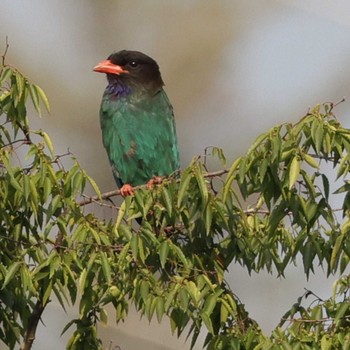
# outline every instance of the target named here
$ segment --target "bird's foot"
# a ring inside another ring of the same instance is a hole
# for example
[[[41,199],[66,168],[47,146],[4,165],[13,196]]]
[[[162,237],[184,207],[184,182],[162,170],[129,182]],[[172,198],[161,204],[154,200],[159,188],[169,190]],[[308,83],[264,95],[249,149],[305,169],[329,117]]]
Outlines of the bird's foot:
[[[148,189],[151,189],[154,185],[161,184],[163,180],[163,177],[159,176],[156,176],[154,177],[150,180],[148,181],[147,185],[146,185]]]
[[[132,186],[128,184],[124,184],[120,189],[120,192],[123,197],[132,196],[134,195],[134,191]]]

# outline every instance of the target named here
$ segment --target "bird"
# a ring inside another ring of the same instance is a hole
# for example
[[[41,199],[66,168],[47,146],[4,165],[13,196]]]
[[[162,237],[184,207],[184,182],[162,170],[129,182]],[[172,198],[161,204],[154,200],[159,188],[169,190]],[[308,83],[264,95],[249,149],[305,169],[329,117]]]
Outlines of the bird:
[[[142,52],[129,50],[122,50],[113,53],[106,59],[97,64],[93,69],[93,71],[106,74],[108,83],[103,94],[100,110],[100,122],[103,144],[106,150],[116,183],[123,197],[134,195],[133,187],[145,184],[151,186],[179,170],[179,152],[173,108],[163,88],[164,85],[158,65],[156,61]]]

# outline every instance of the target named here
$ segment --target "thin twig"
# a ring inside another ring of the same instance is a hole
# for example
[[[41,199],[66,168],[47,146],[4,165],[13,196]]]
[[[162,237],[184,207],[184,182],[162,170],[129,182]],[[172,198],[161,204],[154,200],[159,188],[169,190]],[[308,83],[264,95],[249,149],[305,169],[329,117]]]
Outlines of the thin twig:
[[[8,49],[9,49],[8,36],[6,36],[5,41],[5,50],[2,56],[1,55],[2,59],[2,64],[4,67],[5,63],[5,59]]]
[[[346,98],[344,96],[342,99],[337,102],[333,103],[331,101],[331,108],[332,106],[331,110],[335,107],[344,102],[345,102]]]

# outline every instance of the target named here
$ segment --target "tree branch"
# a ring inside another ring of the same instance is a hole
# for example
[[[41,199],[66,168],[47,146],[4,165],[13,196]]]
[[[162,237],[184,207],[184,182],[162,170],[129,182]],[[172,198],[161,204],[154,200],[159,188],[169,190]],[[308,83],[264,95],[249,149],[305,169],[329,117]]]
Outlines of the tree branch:
[[[106,192],[101,195],[101,197],[97,196],[87,197],[89,196],[82,195],[86,198],[85,199],[77,203],[81,206],[84,206],[92,203],[96,203],[100,205],[101,205],[101,200],[106,200],[116,196],[121,195],[121,194],[120,190],[115,190],[107,192]],[[222,170],[221,170],[205,174],[204,175],[205,178],[211,178],[220,176],[225,174],[228,173],[228,170],[224,169]],[[137,186],[133,187],[133,191],[144,187],[148,185],[139,185],[141,186]]]
[[[21,350],[30,350],[32,347],[35,338],[37,326],[39,322],[46,305],[45,306],[40,298],[36,303],[34,308],[28,320],[28,326],[26,332],[24,336],[24,341]]]

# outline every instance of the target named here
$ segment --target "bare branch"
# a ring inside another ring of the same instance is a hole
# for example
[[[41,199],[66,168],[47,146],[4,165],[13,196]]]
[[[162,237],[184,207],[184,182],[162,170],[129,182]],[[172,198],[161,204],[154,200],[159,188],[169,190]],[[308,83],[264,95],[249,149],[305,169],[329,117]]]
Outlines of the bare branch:
[[[44,305],[41,299],[38,299],[32,312],[28,320],[28,326],[24,336],[24,341],[21,347],[21,350],[30,350],[32,347],[35,338],[37,326],[39,322],[46,305]]]
[[[5,43],[5,50],[2,56],[1,55],[2,59],[2,65],[5,65],[5,58],[9,47],[8,36],[6,36]]]

